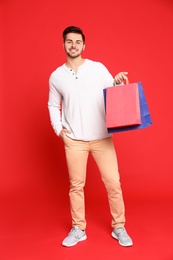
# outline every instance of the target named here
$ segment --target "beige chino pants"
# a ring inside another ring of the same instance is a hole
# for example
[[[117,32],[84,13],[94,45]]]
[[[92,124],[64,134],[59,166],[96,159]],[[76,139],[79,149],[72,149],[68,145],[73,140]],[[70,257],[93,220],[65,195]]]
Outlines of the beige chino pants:
[[[70,202],[72,221],[72,227],[77,226],[84,231],[86,227],[85,210],[84,188],[86,180],[86,174],[87,162],[89,153],[91,153],[98,167],[103,181],[105,185],[107,191],[110,210],[112,217],[112,227],[115,228],[125,225],[125,213],[124,204],[119,176],[117,158],[113,143],[112,138],[107,138],[98,140],[90,141],[82,141],[74,140],[66,136],[64,139],[66,158],[69,175],[70,185],[70,190],[69,194],[70,198]]]

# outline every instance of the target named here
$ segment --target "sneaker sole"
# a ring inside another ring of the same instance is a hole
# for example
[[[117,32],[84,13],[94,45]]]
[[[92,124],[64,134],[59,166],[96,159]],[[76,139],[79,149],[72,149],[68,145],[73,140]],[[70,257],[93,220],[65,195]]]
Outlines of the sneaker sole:
[[[120,242],[118,238],[115,234],[116,233],[112,232],[112,237],[116,239],[117,241],[118,239],[118,241],[121,246],[128,247],[133,245],[133,243],[129,244],[126,245]]]
[[[85,235],[82,237],[77,241],[72,244],[66,244],[62,242],[62,245],[66,247],[71,247],[75,245],[79,242],[83,241],[87,239],[87,236]]]

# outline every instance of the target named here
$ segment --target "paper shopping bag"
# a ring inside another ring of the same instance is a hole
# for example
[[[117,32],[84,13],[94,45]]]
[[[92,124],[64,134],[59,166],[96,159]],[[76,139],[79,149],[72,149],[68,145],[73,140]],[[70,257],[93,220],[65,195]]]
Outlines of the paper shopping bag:
[[[133,83],[126,85],[117,86],[108,88],[104,90],[105,111],[106,113],[106,122],[108,133],[119,132],[123,131],[139,129],[149,127],[152,123],[150,114],[144,93],[141,81],[136,83]]]
[[[139,100],[138,85],[136,84],[131,84],[129,85],[125,85],[117,87],[110,87],[106,89],[106,124],[107,128],[115,128],[128,126],[137,125],[141,125],[140,108]]]

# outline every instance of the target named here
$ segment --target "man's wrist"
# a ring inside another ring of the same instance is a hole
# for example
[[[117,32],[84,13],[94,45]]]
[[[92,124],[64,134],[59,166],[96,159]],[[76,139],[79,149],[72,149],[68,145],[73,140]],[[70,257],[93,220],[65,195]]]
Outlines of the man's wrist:
[[[121,84],[121,82],[119,83],[117,83],[114,79],[113,86],[117,86]]]

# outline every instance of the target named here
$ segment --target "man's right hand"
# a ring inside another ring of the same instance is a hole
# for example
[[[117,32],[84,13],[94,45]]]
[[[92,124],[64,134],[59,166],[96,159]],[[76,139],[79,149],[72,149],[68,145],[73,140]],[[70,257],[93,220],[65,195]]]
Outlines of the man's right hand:
[[[59,135],[59,136],[63,141],[64,139],[65,134],[66,136],[66,133],[69,133],[70,135],[71,131],[67,129],[62,129]]]

